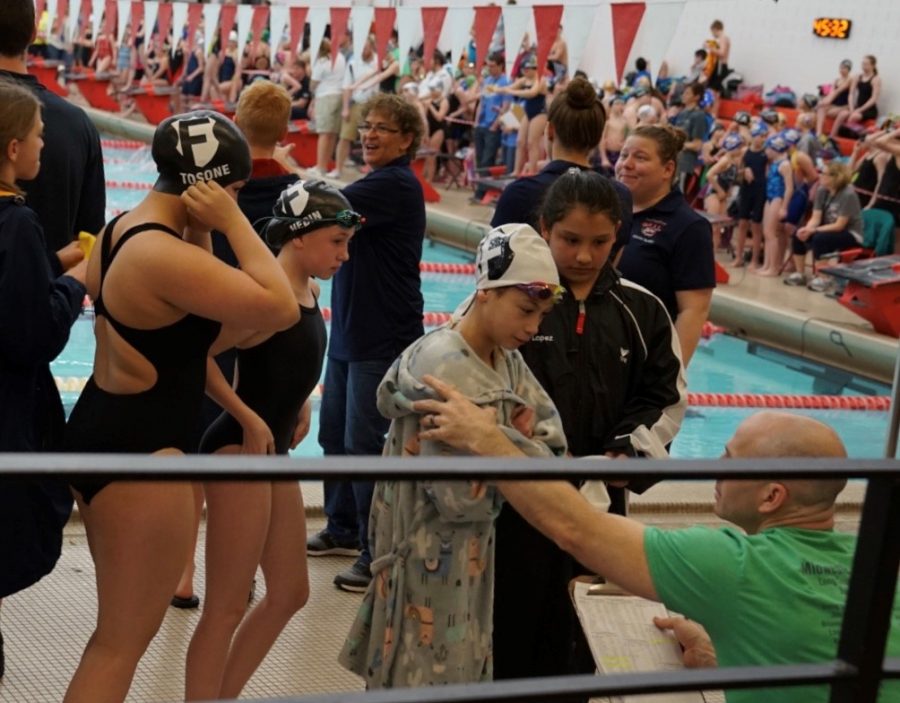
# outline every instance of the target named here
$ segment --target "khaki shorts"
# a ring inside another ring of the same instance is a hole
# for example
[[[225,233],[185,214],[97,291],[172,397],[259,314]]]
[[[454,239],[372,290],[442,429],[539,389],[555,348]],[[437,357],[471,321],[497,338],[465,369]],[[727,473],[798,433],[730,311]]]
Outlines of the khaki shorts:
[[[314,113],[315,121],[315,131],[320,134],[326,133],[333,134],[338,134],[341,126],[342,94],[333,94],[315,98],[315,105]]]
[[[340,139],[352,142],[358,140],[358,129],[359,125],[362,121],[363,107],[364,103],[351,103],[350,115],[348,119],[342,122],[340,134]]]

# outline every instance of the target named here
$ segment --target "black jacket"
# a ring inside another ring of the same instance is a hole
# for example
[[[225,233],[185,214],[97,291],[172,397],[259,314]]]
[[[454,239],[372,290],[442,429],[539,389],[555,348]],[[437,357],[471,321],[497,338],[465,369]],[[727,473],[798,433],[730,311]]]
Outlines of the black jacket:
[[[592,291],[581,306],[570,291],[544,320],[537,335],[521,349],[527,363],[553,400],[560,412],[570,451],[576,456],[601,454],[610,451],[634,455],[650,454],[650,445],[667,446],[680,428],[687,402],[686,387],[678,340],[672,322],[660,301],[646,290],[622,279],[609,264],[601,273]],[[659,441],[647,441],[648,433]]]

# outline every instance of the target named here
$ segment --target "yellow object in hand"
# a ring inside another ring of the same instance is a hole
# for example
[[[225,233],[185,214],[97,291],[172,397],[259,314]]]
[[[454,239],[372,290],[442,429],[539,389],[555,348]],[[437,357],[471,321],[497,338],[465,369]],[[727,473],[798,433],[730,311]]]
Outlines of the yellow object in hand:
[[[96,240],[96,236],[87,232],[81,231],[78,236],[78,243],[84,254],[85,259],[89,259]]]

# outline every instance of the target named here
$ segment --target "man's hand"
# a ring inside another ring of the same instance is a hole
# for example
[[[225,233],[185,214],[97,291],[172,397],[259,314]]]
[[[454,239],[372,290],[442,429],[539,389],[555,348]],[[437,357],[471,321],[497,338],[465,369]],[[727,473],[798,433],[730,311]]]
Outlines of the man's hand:
[[[482,448],[491,440],[502,434],[497,425],[497,417],[495,408],[479,408],[451,385],[429,375],[424,375],[422,380],[435,391],[444,400],[422,400],[413,402],[413,410],[424,415],[421,422],[423,429],[419,435],[420,440],[439,441],[472,454],[490,454]]]
[[[683,651],[683,662],[686,668],[704,668],[717,666],[717,660],[715,650],[710,637],[703,627],[698,623],[683,617],[654,617],[654,624],[661,630],[671,630]]]

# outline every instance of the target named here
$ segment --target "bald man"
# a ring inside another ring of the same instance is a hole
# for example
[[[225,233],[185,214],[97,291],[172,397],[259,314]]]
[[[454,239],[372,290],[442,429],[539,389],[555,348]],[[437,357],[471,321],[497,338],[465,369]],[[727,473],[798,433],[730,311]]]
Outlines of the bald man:
[[[500,481],[497,485],[521,515],[586,566],[638,596],[657,601],[706,627],[722,666],[806,663],[832,660],[836,653],[856,537],[834,531],[834,503],[846,480],[759,480],[718,480],[715,491],[715,514],[739,527],[660,530],[627,518],[597,511],[567,482]],[[786,413],[762,412],[745,419],[725,447],[726,458],[846,457],[844,446],[833,430],[815,419]],[[445,383],[425,377],[443,400],[418,401],[416,411],[433,414],[432,428],[421,432],[421,439],[437,440],[482,456],[521,456],[496,426],[496,421]],[[763,700],[767,703],[824,703],[829,696],[824,686],[726,692],[727,703],[746,703]],[[900,656],[900,631],[896,607],[888,650],[889,656]],[[891,683],[880,701],[900,701],[900,692]]]

